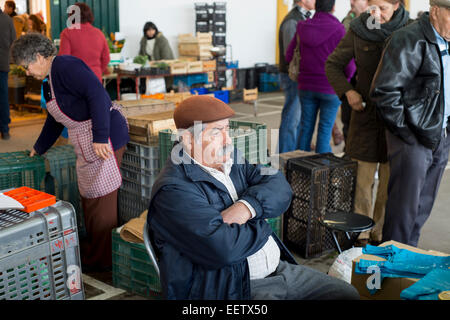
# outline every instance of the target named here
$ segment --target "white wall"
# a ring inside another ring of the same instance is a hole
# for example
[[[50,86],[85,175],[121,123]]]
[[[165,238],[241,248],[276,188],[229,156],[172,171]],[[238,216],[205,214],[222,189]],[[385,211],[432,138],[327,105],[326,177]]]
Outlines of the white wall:
[[[410,14],[413,19],[417,18],[417,14],[421,11],[423,11],[428,12],[430,7],[429,5],[429,1],[427,0],[410,0]]]
[[[275,63],[276,17],[276,0],[227,0],[227,41],[232,47],[233,60],[239,60],[240,67],[247,67],[259,62]],[[167,0],[163,1],[155,0],[119,0],[120,31],[125,34],[127,40],[123,52],[124,57],[132,58],[138,54],[139,48],[139,42],[143,34],[142,29],[146,21],[153,21],[161,32],[167,37],[177,58],[178,55],[178,43],[177,38],[178,34],[195,32],[195,16],[194,3],[199,1],[189,0]]]
[[[259,62],[275,63],[276,37],[277,32],[276,28],[277,0],[227,0],[227,41],[232,47],[233,60],[239,60],[239,67],[250,67]],[[195,32],[195,16],[194,3],[200,1],[190,0],[119,0],[120,31],[125,34],[127,40],[123,52],[124,57],[134,58],[138,54],[139,48],[139,42],[142,36],[142,29],[146,21],[153,21],[168,39],[176,57],[178,57],[178,43],[177,38],[178,34]],[[350,9],[350,0],[336,0],[336,8],[335,15],[340,21],[344,18]],[[420,10],[428,11],[428,0],[411,0],[411,17],[415,18]],[[288,5],[292,7],[292,0],[285,0]],[[202,2],[215,2],[212,0],[205,0]]]

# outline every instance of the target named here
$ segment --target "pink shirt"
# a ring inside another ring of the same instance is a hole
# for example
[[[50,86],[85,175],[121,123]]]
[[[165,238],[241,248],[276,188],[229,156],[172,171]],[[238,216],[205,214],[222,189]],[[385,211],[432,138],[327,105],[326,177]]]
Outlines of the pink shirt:
[[[100,30],[89,23],[84,23],[80,25],[80,28],[71,29],[67,28],[62,31],[60,37],[60,46],[59,55],[72,55],[84,61],[102,82],[102,73],[106,70],[110,60],[110,54],[108,45],[104,35]]]

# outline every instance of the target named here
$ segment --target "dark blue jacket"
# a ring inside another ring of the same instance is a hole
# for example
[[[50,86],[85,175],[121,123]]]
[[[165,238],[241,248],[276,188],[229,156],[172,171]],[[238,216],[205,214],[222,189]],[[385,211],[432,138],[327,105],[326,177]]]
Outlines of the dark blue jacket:
[[[118,150],[129,141],[128,129],[124,117],[116,110],[110,111],[112,102],[108,94],[99,80],[92,70],[81,60],[72,56],[63,55],[55,57],[52,65],[51,74],[57,103],[63,112],[73,120],[78,121],[92,120],[93,130],[93,142],[98,143],[107,143],[110,137],[114,150]],[[38,154],[44,154],[55,142],[62,133],[64,126],[48,114],[44,127],[34,147]],[[44,98],[46,102],[50,101],[51,95],[50,88],[47,82],[43,82],[43,88]]]
[[[169,158],[153,187],[148,216],[149,233],[158,256],[161,275],[161,283],[164,295],[168,299],[250,299],[250,281],[247,257],[255,253],[265,244],[272,232],[271,227],[264,219],[280,216],[288,209],[292,198],[292,192],[289,184],[279,170],[275,175],[265,176],[260,174],[261,166],[252,165],[247,162],[233,165],[230,175],[239,198],[245,200],[252,205],[256,212],[256,216],[243,225],[224,223],[220,212],[233,205],[233,201],[224,185],[194,164],[173,164]],[[279,241],[283,254],[284,246]]]

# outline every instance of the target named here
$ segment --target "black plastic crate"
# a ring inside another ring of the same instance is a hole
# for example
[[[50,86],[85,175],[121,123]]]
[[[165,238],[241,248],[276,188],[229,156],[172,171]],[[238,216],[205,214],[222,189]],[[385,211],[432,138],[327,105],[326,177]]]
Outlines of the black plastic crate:
[[[243,101],[243,89],[236,89],[234,90],[230,90],[229,93],[229,98],[230,102]]]
[[[195,4],[194,2],[195,10],[198,11],[203,11],[208,10],[208,4],[205,2],[196,2]]]
[[[335,248],[331,232],[319,223],[325,213],[338,211],[353,212],[354,204],[354,197],[356,185],[357,162],[347,160],[339,158],[330,153],[292,159],[287,162],[287,178],[293,191],[293,200],[284,220],[284,232],[286,244],[292,247],[305,258],[317,257]],[[338,240],[344,243],[344,235],[340,234]]]
[[[212,17],[213,22],[226,22],[226,12],[224,11],[215,11]]]
[[[203,21],[208,22],[210,19],[210,15],[208,11],[206,10],[197,10],[196,8],[196,21],[201,22],[199,21]]]
[[[226,2],[214,2],[214,10],[217,11],[226,11]]]
[[[225,33],[226,31],[226,22],[213,22],[213,24],[211,26],[211,31],[215,33]]]
[[[237,69],[236,72],[236,78],[237,82],[236,85],[236,89],[244,89],[246,86],[246,75],[247,69]]]
[[[201,33],[209,32],[210,30],[210,26],[208,22],[209,21],[197,21],[196,24],[196,32],[203,32]]]
[[[225,46],[226,44],[226,35],[224,34],[214,34],[213,39],[213,45],[216,46]]]

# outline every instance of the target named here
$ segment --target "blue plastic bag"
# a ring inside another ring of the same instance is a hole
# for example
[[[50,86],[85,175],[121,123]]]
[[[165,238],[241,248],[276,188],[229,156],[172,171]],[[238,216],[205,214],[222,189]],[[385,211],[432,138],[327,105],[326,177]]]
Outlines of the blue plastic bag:
[[[438,296],[441,292],[450,290],[450,269],[444,269],[440,268],[434,270],[429,273],[423,278],[408,288],[402,291],[400,297],[407,300],[439,300]]]

